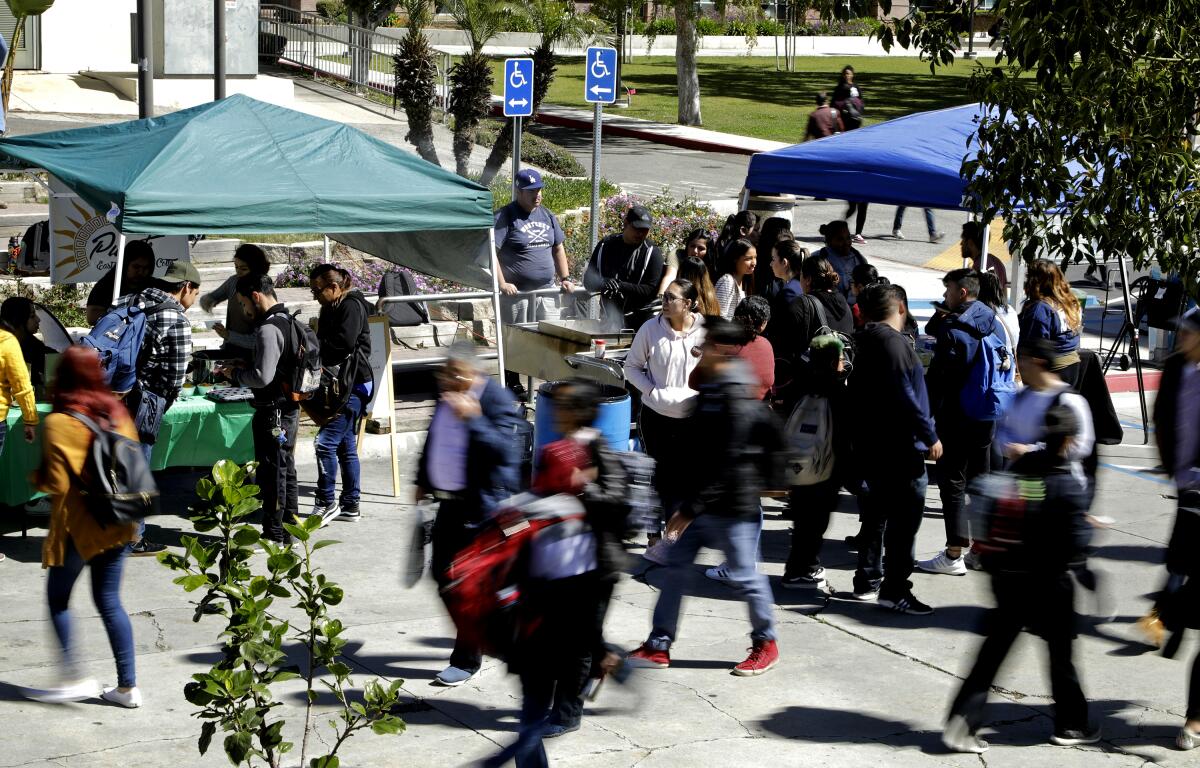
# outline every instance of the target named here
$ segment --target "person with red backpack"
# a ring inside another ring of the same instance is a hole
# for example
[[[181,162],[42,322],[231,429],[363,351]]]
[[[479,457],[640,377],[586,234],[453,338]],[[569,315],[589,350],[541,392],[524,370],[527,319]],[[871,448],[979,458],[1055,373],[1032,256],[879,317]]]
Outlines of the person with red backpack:
[[[516,400],[511,392],[481,370],[473,345],[461,341],[450,348],[446,362],[436,373],[440,396],[418,465],[414,504],[431,497],[440,503],[432,530],[432,573],[443,593],[450,582],[448,571],[456,556],[473,541],[479,523],[502,501],[517,491],[519,457],[515,445],[520,422]],[[436,682],[444,686],[459,686],[477,673],[482,663],[482,650],[459,632],[448,666],[437,675]]]

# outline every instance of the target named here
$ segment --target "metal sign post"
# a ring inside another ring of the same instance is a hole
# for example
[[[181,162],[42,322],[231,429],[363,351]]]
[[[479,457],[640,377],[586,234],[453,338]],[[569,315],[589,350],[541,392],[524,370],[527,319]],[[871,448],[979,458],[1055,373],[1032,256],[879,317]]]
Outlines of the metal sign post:
[[[516,192],[516,178],[520,168],[522,118],[531,116],[533,111],[533,84],[534,64],[532,58],[511,58],[504,61],[503,115],[513,119],[512,178],[514,199]]]
[[[594,105],[593,118],[592,187],[589,251],[594,248],[598,239],[599,217],[599,191],[602,132],[602,114],[603,104],[611,104],[616,100],[617,82],[617,52],[615,48],[601,47],[588,47],[586,56],[584,100]]]

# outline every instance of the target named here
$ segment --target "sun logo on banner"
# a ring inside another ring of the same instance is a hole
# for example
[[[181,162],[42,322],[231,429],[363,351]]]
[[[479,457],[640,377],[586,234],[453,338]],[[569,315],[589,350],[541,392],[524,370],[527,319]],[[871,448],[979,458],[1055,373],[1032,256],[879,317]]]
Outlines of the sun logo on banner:
[[[66,227],[54,230],[54,234],[60,238],[56,244],[60,253],[67,253],[66,257],[55,263],[56,270],[61,270],[73,263],[74,267],[62,280],[67,281],[88,269],[96,259],[115,259],[117,255],[117,235],[106,215],[102,213],[97,213],[80,205],[78,201],[72,199],[71,204],[78,215],[66,214]]]

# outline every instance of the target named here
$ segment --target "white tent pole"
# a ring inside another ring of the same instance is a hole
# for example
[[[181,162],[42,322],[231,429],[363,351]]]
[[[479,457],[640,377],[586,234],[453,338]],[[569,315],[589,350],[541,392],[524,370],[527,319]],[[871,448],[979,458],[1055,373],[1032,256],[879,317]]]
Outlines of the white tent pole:
[[[127,241],[124,232],[118,232],[117,249],[117,259],[113,269],[115,277],[114,281],[113,294],[110,305],[115,305],[120,294],[124,261],[124,253]]]
[[[1011,258],[1010,279],[1010,302],[1012,307],[1019,311],[1024,297],[1023,289],[1025,264],[1023,260],[1019,254],[1013,254]]]
[[[323,248],[324,262],[329,264],[331,253],[331,246],[330,239],[327,235],[323,235]]]
[[[990,238],[990,224],[983,225],[980,261],[979,260],[980,267],[979,271],[983,272],[987,271],[987,261]],[[968,268],[972,265],[964,258],[963,268]]]
[[[505,366],[505,354],[503,336],[501,303],[500,298],[500,292],[494,234],[494,228],[490,228],[489,235],[490,264],[492,275],[492,293],[496,334],[496,344],[499,367],[499,375],[503,381]]]

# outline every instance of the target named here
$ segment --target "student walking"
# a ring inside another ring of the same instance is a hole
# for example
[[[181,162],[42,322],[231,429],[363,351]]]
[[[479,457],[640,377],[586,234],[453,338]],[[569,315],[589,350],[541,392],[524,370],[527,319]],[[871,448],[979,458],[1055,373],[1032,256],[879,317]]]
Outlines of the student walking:
[[[26,696],[45,703],[80,701],[98,695],[106,701],[128,708],[140,707],[143,699],[136,680],[134,643],[131,622],[119,599],[127,544],[137,538],[136,524],[103,526],[89,511],[78,480],[89,460],[92,432],[74,413],[136,441],[138,433],[124,406],[110,393],[96,354],[81,346],[72,346],[64,352],[55,375],[53,410],[45,419],[42,463],[34,476],[37,489],[50,495],[51,505],[47,536],[42,550],[42,566],[48,570],[47,592],[51,621],[62,652],[61,687],[27,692]],[[89,569],[93,599],[102,619],[116,663],[117,685],[102,689],[94,680],[82,678],[69,602],[73,586],[86,565]]]
[[[987,634],[973,666],[953,702],[942,739],[953,751],[981,753],[989,746],[976,736],[990,687],[1013,643],[1026,626],[1047,642],[1055,727],[1050,742],[1064,747],[1099,742],[1101,729],[1089,721],[1088,708],[1072,658],[1075,630],[1074,583],[1069,569],[1085,557],[1092,530],[1087,518],[1088,498],[1080,459],[1092,452],[1091,418],[1085,401],[1050,369],[1055,352],[1051,344],[1042,340],[1020,347],[1019,360],[1022,376],[1028,387],[1018,396],[1005,416],[998,435],[1020,491],[1019,498],[997,502],[983,524],[982,566],[990,573],[996,605],[986,620]]]
[[[701,546],[722,551],[728,570],[728,582],[747,603],[750,611],[752,648],[748,657],[731,670],[738,676],[761,675],[779,662],[773,614],[772,597],[767,577],[757,571],[756,554],[760,523],[760,497],[764,489],[775,486],[780,479],[784,454],[781,430],[765,404],[752,398],[757,379],[735,352],[749,341],[748,329],[740,324],[715,319],[705,340],[702,369],[698,375],[699,391],[693,421],[693,434],[701,441],[687,494],[677,515],[691,521],[668,552],[666,579],[654,610],[652,631],[641,647],[630,655],[631,663],[659,668],[670,666],[670,649],[677,636],[684,580]]]

